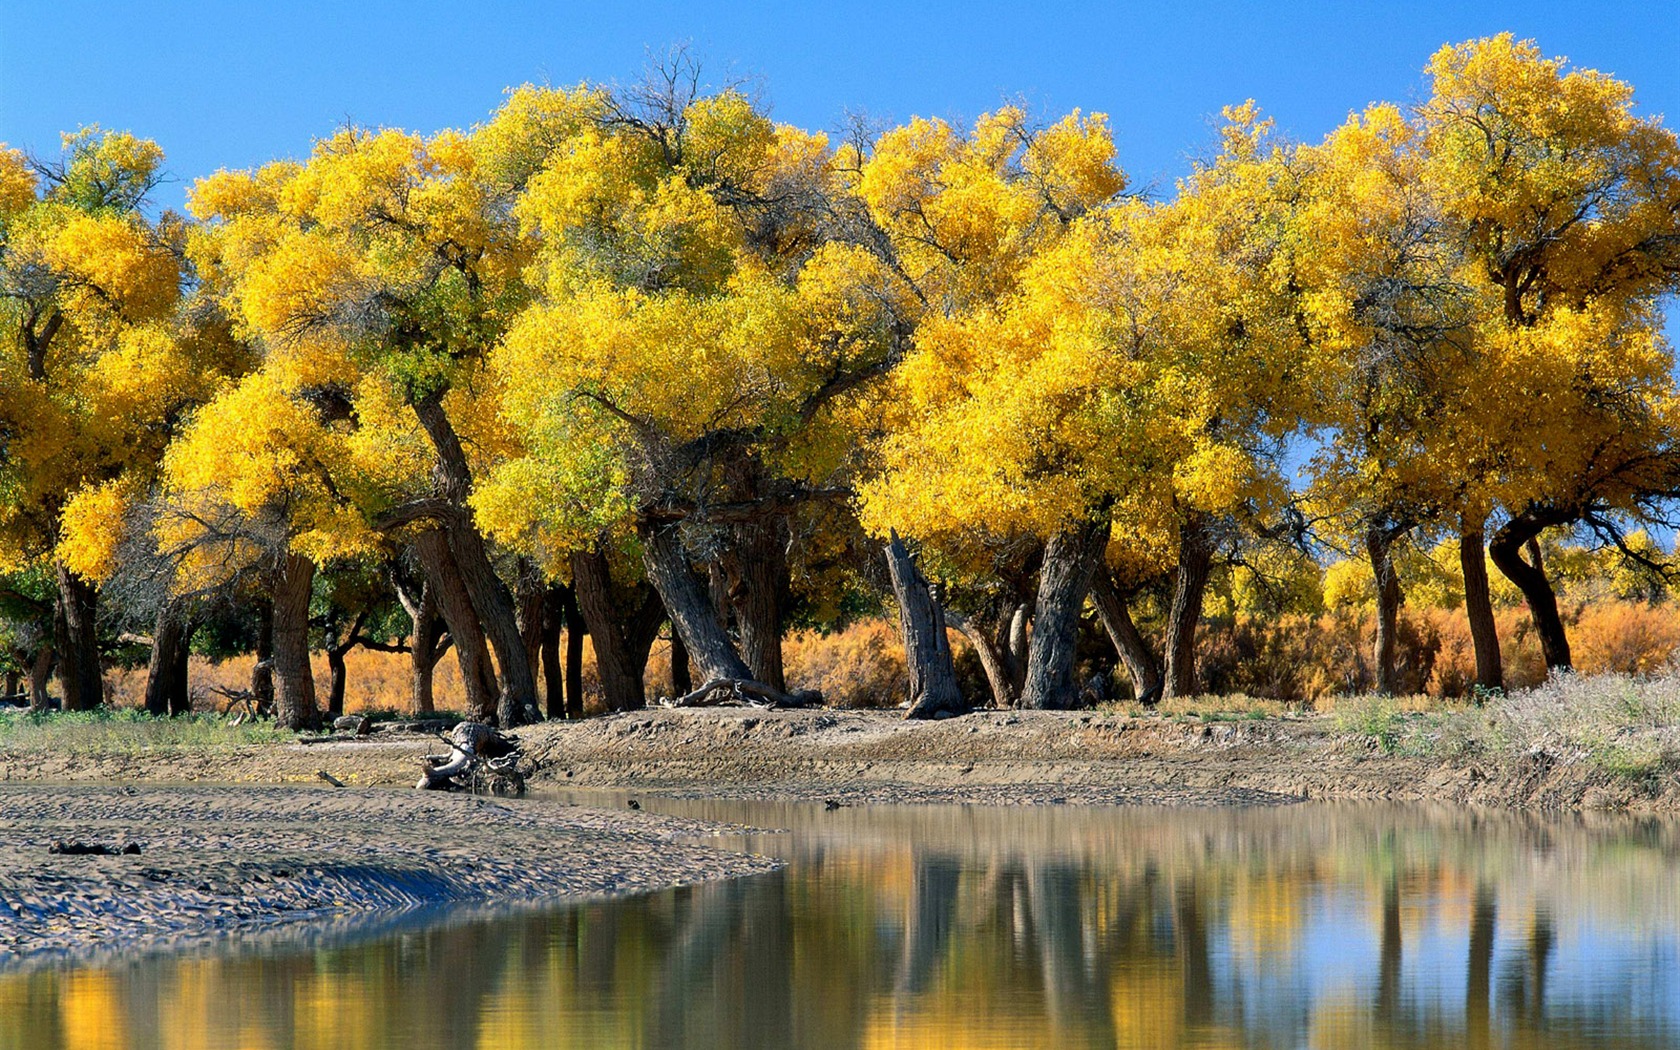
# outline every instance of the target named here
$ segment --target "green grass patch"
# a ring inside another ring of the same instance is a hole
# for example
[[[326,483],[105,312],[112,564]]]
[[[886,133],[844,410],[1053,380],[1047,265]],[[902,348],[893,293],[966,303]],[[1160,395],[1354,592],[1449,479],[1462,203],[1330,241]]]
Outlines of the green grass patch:
[[[155,716],[137,710],[108,708],[89,712],[11,712],[0,715],[0,749],[11,751],[57,751],[74,754],[130,754],[231,749],[242,746],[292,741],[297,735],[268,721],[253,721],[230,727],[221,715],[198,714],[169,717]]]

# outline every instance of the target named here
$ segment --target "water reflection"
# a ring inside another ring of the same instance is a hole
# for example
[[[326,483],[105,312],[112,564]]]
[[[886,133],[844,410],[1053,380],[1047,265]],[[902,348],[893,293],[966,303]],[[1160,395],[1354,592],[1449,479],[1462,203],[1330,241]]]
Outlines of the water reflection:
[[[451,921],[309,951],[274,949],[0,975],[0,1048],[491,1047],[1285,1047],[1680,1046],[1680,828],[1657,822],[1532,819],[1407,808],[1304,807],[1235,811],[822,807],[651,801],[648,807],[793,832],[746,836],[745,847],[788,857],[789,868],[772,875],[524,916]]]

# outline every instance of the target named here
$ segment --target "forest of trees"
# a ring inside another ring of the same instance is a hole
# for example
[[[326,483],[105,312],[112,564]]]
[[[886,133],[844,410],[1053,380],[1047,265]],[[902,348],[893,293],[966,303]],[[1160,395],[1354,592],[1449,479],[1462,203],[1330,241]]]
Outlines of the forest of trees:
[[[149,659],[145,703],[156,714],[189,709],[188,653],[256,653],[251,690],[296,729],[343,707],[345,653],[359,645],[408,653],[416,710],[430,710],[433,669],[453,653],[472,713],[504,724],[582,714],[578,664],[587,633],[608,710],[642,706],[649,649],[669,636],[674,691],[725,681],[784,695],[783,636],[902,606],[916,714],[965,703],[1057,708],[1077,702],[1075,636],[1089,601],[1139,697],[1193,695],[1209,576],[1357,554],[1374,585],[1373,688],[1392,692],[1406,557],[1453,549],[1481,689],[1505,684],[1487,562],[1523,596],[1548,668],[1571,667],[1570,637],[1540,543],[1568,536],[1662,576],[1664,553],[1637,530],[1663,530],[1680,491],[1680,409],[1662,306],[1680,287],[1680,142],[1617,81],[1503,35],[1440,49],[1418,102],[1369,106],[1317,143],[1284,142],[1252,102],[1229,108],[1215,150],[1170,192],[1130,193],[1105,116],[1077,112],[1049,121],[1007,106],[961,127],[935,118],[821,134],[774,122],[744,86],[709,87],[682,51],[630,86],[517,87],[482,125],[433,135],[346,126],[319,140],[309,158],[214,174],[190,187],[186,217],[150,206],[165,160],[154,142],[92,126],[67,136],[56,159],[0,149],[0,592],[11,691],[80,711],[102,704],[105,667]],[[990,697],[958,694],[949,631],[978,656]],[[328,697],[317,696],[310,655],[325,650],[334,671]],[[1154,622],[1133,616],[1138,595],[1157,596]]]

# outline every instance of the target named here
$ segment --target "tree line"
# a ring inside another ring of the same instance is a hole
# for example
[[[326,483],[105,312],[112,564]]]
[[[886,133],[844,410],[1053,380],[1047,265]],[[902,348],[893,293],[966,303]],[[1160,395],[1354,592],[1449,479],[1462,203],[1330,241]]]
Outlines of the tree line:
[[[257,652],[253,694],[272,692],[284,725],[319,721],[310,651],[327,650],[341,708],[343,654],[357,644],[408,651],[422,710],[437,661],[453,651],[474,713],[506,724],[581,711],[575,667],[587,633],[609,709],[640,707],[649,648],[669,630],[676,690],[721,683],[785,698],[781,640],[790,623],[831,624],[899,597],[918,714],[957,704],[948,631],[958,631],[980,657],[993,703],[1043,708],[1075,703],[1073,635],[1089,600],[1141,698],[1195,693],[1198,626],[1211,570],[1222,563],[1263,566],[1268,549],[1359,550],[1376,579],[1375,685],[1391,690],[1401,588],[1396,549],[1442,539],[1458,544],[1480,686],[1503,684],[1486,561],[1523,593],[1550,667],[1570,667],[1569,642],[1538,540],[1571,531],[1661,572],[1660,551],[1626,539],[1633,528],[1663,524],[1680,486],[1672,351],[1663,336],[1663,297],[1680,290],[1680,142],[1619,82],[1504,35],[1440,49],[1420,102],[1369,106],[1315,144],[1284,141],[1252,102],[1227,109],[1217,145],[1169,194],[1131,193],[1103,114],[1040,120],[1010,105],[963,125],[923,117],[886,129],[858,119],[832,135],[775,123],[745,85],[710,86],[680,50],[629,86],[519,87],[479,126],[433,134],[344,126],[306,157],[199,179],[182,216],[147,206],[165,160],[154,142],[92,126],[66,136],[58,160],[0,149],[0,547],[11,658],[39,705],[55,668],[66,709],[102,703],[102,663],[124,642],[149,648],[148,708],[187,709],[189,646]],[[1160,635],[1139,630],[1130,603],[1149,588],[1168,595]]]

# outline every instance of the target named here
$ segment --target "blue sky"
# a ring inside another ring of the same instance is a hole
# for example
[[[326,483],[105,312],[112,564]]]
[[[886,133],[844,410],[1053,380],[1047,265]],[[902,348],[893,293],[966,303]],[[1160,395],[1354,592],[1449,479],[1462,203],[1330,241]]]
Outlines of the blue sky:
[[[1438,45],[1505,30],[1537,39],[1544,50],[1632,81],[1645,110],[1680,117],[1680,5],[1667,0],[1638,3],[1169,3],[757,3],[578,4],[489,0],[473,3],[290,0],[261,4],[7,0],[0,24],[0,140],[42,152],[55,152],[58,133],[91,121],[132,130],[162,142],[176,180],[159,191],[159,204],[178,207],[191,180],[215,170],[307,153],[312,139],[349,120],[425,131],[472,124],[494,108],[504,87],[528,81],[627,80],[644,64],[648,50],[690,41],[718,76],[757,75],[777,118],[817,129],[834,126],[849,107],[894,121],[915,114],[971,116],[1020,96],[1046,115],[1077,107],[1110,113],[1124,165],[1137,185],[1166,188],[1211,141],[1210,123],[1223,105],[1254,97],[1295,137],[1314,140],[1370,100],[1414,98],[1422,89],[1421,66]]]

